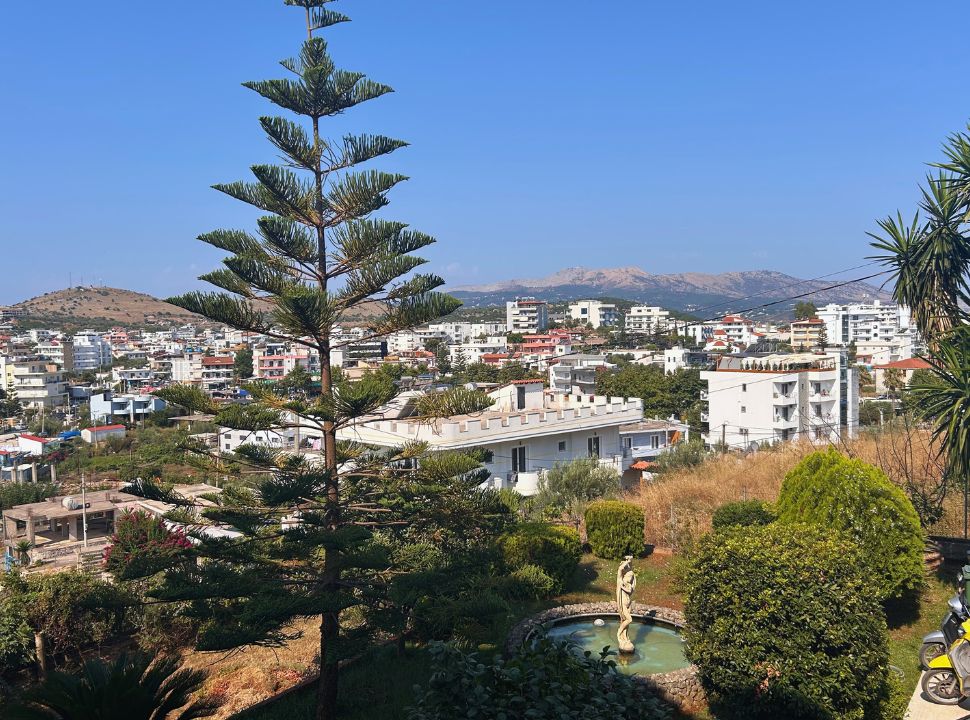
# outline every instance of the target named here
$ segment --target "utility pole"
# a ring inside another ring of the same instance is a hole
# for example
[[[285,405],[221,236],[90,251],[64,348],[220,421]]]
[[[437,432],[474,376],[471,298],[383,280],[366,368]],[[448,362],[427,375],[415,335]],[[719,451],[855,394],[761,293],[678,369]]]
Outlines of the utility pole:
[[[727,449],[726,442],[726,427],[727,423],[722,421],[721,436],[721,449],[722,453],[725,453]]]
[[[83,532],[83,547],[88,548],[87,527],[86,500],[86,491],[84,475],[82,471],[81,478],[82,528]]]

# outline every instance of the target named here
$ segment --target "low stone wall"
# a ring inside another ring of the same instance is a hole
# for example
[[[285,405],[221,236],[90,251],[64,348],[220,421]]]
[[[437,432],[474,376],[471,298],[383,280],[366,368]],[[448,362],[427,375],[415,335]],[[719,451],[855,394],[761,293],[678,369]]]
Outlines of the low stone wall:
[[[647,687],[686,712],[692,712],[704,706],[705,698],[695,666],[691,665],[674,671],[644,676],[634,676]],[[617,616],[615,603],[600,602],[568,605],[552,608],[525,619],[512,628],[506,643],[506,652],[510,652],[522,646],[532,635],[547,623],[580,617]],[[651,621],[679,629],[683,628],[683,614],[679,611],[668,608],[633,603],[632,612],[635,619]]]

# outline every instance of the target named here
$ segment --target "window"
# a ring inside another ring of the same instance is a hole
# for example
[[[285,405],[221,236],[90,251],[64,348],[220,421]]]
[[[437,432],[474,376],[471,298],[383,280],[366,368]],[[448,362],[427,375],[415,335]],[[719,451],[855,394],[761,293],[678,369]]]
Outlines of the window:
[[[624,447],[628,449],[632,448],[632,438],[628,437],[627,437],[625,438],[624,439]]]
[[[515,473],[526,471],[526,450],[525,446],[512,448],[512,471]]]
[[[517,386],[517,409],[521,410],[525,409],[526,403],[526,390],[525,386]]]
[[[588,438],[588,453],[589,457],[599,457],[600,453],[600,439],[595,436]]]
[[[566,452],[566,442],[561,440],[558,444],[558,452]]]
[[[743,414],[746,413],[746,406],[741,406],[740,408],[740,412]]]
[[[742,383],[741,387],[742,391],[742,392],[746,392],[747,387],[746,383]]]

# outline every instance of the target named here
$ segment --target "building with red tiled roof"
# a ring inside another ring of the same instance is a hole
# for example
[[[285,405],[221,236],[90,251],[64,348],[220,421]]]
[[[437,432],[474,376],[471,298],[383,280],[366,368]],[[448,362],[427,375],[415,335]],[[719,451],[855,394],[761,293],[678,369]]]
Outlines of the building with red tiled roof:
[[[930,363],[922,358],[914,357],[874,366],[873,369],[873,376],[877,393],[884,393],[890,390],[886,383],[891,371],[901,371],[903,383],[907,385],[912,381],[913,375],[917,370],[927,370],[933,367]]]

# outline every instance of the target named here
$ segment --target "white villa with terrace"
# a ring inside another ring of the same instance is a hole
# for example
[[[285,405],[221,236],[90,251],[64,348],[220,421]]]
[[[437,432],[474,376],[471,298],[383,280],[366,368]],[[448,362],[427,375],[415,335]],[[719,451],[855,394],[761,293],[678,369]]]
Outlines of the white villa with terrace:
[[[598,457],[601,463],[624,473],[639,459],[652,455],[686,437],[686,426],[655,420],[656,425],[643,425],[642,400],[546,392],[541,381],[525,380],[510,383],[492,390],[489,395],[495,402],[493,406],[479,413],[452,417],[432,423],[416,418],[401,417],[394,419],[383,416],[340,431],[340,438],[380,446],[398,446],[410,441],[425,441],[436,451],[480,447],[492,452],[491,461],[484,466],[491,472],[490,485],[495,488],[511,488],[523,495],[536,494],[542,474],[556,464],[582,457]]]

